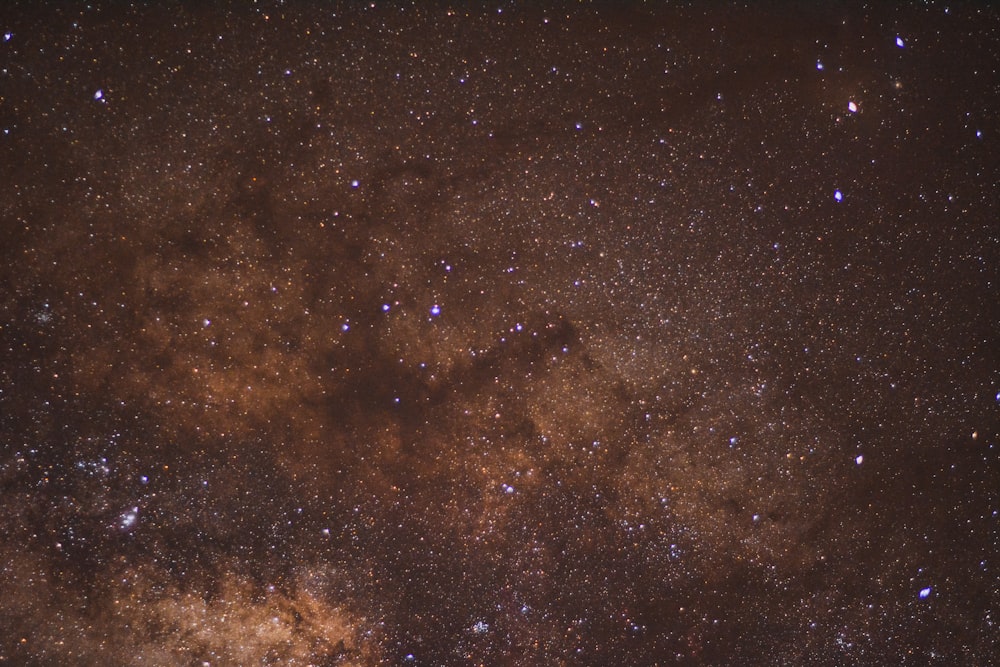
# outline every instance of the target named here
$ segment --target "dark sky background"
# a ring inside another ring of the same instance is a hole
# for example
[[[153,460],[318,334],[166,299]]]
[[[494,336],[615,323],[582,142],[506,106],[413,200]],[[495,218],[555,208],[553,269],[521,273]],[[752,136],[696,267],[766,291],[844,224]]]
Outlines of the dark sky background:
[[[15,665],[985,665],[1000,659],[1000,186],[1000,13],[988,3],[754,3],[752,10],[719,3],[286,3],[2,3],[0,25],[0,663]]]

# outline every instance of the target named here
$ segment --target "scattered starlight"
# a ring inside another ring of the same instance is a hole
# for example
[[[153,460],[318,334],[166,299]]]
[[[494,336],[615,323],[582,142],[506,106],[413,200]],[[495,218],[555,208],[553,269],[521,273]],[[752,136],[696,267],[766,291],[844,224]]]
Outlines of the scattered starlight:
[[[998,403],[997,219],[995,48],[1000,11],[983,7],[782,5],[779,12],[709,3],[461,6],[426,3],[282,3],[239,4],[3,3],[0,13],[2,275],[0,279],[0,663],[16,665],[549,665],[990,664],[997,653]]]

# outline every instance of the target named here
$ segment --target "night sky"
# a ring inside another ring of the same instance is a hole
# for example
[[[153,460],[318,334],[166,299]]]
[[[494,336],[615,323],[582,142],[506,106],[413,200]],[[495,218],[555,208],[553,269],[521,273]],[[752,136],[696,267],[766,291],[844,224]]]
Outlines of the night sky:
[[[747,10],[720,3],[280,3],[2,3],[0,26],[0,663],[15,665],[992,665],[1000,652],[1000,9],[985,3],[759,3]]]

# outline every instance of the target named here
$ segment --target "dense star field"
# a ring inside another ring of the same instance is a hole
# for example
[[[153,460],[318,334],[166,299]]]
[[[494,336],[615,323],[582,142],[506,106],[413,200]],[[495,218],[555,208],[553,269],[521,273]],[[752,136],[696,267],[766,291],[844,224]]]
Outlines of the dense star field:
[[[0,663],[15,665],[989,665],[1000,659],[1000,122],[1000,9],[983,4],[762,3],[746,10],[717,3],[501,3],[2,3],[0,29]]]

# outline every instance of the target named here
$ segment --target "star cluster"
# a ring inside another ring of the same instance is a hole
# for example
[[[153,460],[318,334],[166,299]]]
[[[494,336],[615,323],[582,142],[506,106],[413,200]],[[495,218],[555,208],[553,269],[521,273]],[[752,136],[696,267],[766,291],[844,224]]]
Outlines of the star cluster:
[[[1000,14],[985,5],[898,7],[604,3],[293,3],[21,4],[0,8],[0,499],[0,663],[43,665],[407,665],[986,664],[1000,656],[1000,380],[998,98]]]

